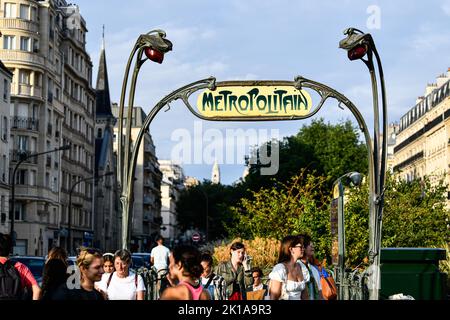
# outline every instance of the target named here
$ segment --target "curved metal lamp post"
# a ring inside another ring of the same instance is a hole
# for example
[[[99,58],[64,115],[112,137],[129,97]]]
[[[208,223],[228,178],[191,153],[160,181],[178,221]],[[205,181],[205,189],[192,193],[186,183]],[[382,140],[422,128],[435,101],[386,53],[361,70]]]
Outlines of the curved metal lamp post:
[[[371,266],[369,276],[369,299],[374,300],[378,300],[379,296],[380,280],[380,259],[381,239],[382,221],[384,202],[384,196],[386,172],[387,150],[387,111],[386,94],[383,71],[380,58],[373,39],[371,35],[354,28],[348,28],[343,33],[348,36],[339,43],[340,48],[347,50],[349,59],[352,60],[362,60],[367,67],[370,73],[372,88],[374,119],[373,153],[368,157],[373,159],[373,172],[371,173],[371,179],[369,201],[369,259]],[[375,55],[381,89],[382,113],[382,144],[380,149],[380,115],[378,85],[376,77],[373,59],[373,55]],[[366,55],[367,59],[363,59]]]
[[[338,272],[337,276],[339,283],[339,289],[338,300],[344,300],[344,287],[346,286],[345,281],[345,237],[344,198],[344,184],[351,184],[354,186],[359,186],[361,182],[362,178],[361,174],[357,172],[350,172],[338,178],[333,184],[333,198],[338,200],[338,242],[339,246],[338,250],[339,254],[338,263]]]
[[[76,186],[82,182],[93,180],[97,178],[99,178],[112,175],[114,173],[112,172],[108,172],[106,173],[101,175],[95,176],[90,176],[79,180],[73,184],[70,190],[69,194],[68,215],[68,233],[67,235],[68,237],[66,245],[66,250],[70,256],[72,252],[73,247],[72,244],[72,194]]]
[[[148,59],[158,63],[162,63],[165,53],[172,50],[172,44],[169,40],[165,39],[166,35],[164,31],[160,30],[153,30],[146,34],[140,35],[129,57],[125,72],[120,100],[119,109],[118,144],[118,161],[117,170],[118,184],[121,191],[120,199],[122,204],[122,247],[128,249],[130,237],[130,221],[129,216],[132,211],[132,202],[131,198],[133,193],[135,163],[130,160],[131,152],[131,131],[134,100],[137,77],[143,63]],[[123,132],[124,120],[124,104],[131,64],[136,53],[137,54],[132,77],[129,96],[126,128],[125,135]],[[146,58],[142,58],[145,52]],[[139,146],[140,142],[135,144]]]
[[[13,242],[13,246],[17,245],[16,244],[16,234],[14,229],[15,225],[15,196],[16,172],[19,166],[25,161],[30,158],[54,152],[67,150],[71,148],[70,145],[64,145],[64,146],[43,152],[36,153],[30,154],[23,153],[19,153],[19,160],[15,166],[13,172],[12,177],[10,177],[11,193],[11,202],[9,211],[11,216],[10,235]]]

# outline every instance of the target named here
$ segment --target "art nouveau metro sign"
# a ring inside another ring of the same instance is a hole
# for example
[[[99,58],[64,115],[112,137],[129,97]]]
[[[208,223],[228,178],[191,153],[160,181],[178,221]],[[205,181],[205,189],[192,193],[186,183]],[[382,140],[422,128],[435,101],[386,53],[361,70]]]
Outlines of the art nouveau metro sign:
[[[262,119],[269,120],[300,118],[306,117],[311,113],[312,105],[312,99],[310,94],[305,90],[296,88],[294,82],[284,81],[228,81],[226,82],[217,82],[214,89],[206,89],[197,95],[197,100],[195,112],[199,114],[202,118],[213,119],[217,119],[250,120]]]

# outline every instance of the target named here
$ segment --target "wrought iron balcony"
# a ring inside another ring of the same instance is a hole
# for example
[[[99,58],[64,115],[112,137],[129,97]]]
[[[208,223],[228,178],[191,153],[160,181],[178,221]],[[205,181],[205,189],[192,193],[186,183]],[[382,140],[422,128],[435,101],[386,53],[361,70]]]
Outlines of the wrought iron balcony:
[[[13,149],[14,150],[10,151],[10,160],[16,162],[20,160],[21,158],[21,154],[23,154],[27,156],[28,156],[33,152],[27,151],[29,150]],[[25,163],[36,164],[37,164],[37,157],[31,157],[24,161]]]
[[[28,130],[37,131],[39,130],[39,120],[37,119],[25,117],[14,116],[11,120],[11,129],[24,129]]]

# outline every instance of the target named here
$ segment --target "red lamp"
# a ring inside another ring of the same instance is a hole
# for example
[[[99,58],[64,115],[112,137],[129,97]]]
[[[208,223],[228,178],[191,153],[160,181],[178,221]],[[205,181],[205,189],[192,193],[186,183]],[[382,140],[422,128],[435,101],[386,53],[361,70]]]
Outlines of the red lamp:
[[[367,53],[368,49],[367,45],[364,44],[360,44],[349,50],[348,51],[348,58],[351,60],[361,59]]]
[[[164,57],[164,53],[150,47],[146,47],[144,51],[145,51],[145,54],[147,57],[149,59],[160,64],[163,62]]]

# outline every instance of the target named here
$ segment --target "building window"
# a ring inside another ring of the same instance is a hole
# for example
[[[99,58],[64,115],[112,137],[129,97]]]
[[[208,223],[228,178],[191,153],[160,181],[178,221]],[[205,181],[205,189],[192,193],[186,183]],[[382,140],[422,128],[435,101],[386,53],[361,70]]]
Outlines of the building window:
[[[28,20],[30,19],[29,14],[30,10],[30,6],[28,5],[20,4],[20,18],[23,19]]]
[[[3,159],[2,166],[3,166],[2,169],[2,173],[1,177],[2,181],[6,183],[7,181],[7,166],[8,164],[6,159],[6,155],[3,155],[2,158]]]
[[[36,171],[32,170],[30,170],[30,178],[29,185],[31,186],[35,186],[36,184]]]
[[[18,136],[18,150],[25,151],[27,151],[28,136]]]
[[[16,177],[16,184],[21,185],[25,185],[27,182],[27,175],[28,173],[26,169],[21,169],[17,172]]]
[[[9,88],[9,83],[7,79],[4,79],[3,96],[4,101],[7,101]]]
[[[25,208],[25,204],[20,202],[16,202],[14,207],[15,215],[15,220],[17,221],[21,221],[25,220],[26,216]]]
[[[23,35],[20,39],[20,50],[25,51],[31,51],[31,41],[30,37],[23,37]]]
[[[36,21],[37,15],[37,11],[36,7],[31,7],[31,19],[32,21]]]
[[[48,58],[52,63],[53,61],[53,50],[52,46],[49,46],[49,51]]]
[[[50,188],[50,174],[47,172],[45,176],[45,186],[46,188]]]
[[[6,202],[5,200],[5,196],[1,196],[1,200],[0,207],[1,213],[6,213],[6,210],[5,206]]]
[[[57,177],[54,177],[53,179],[52,186],[52,190],[53,192],[57,192],[58,190],[58,181]]]
[[[33,52],[38,53],[39,51],[39,40],[37,39],[33,39]]]
[[[30,83],[30,71],[26,70],[20,70],[19,75],[19,83],[21,84],[25,84],[29,85]]]
[[[16,4],[14,3],[5,3],[4,12],[4,17],[7,18],[16,18]]]
[[[2,122],[2,139],[5,141],[9,140],[8,139],[8,118],[4,116]]]
[[[15,50],[15,36],[5,35],[3,35],[3,49]]]

